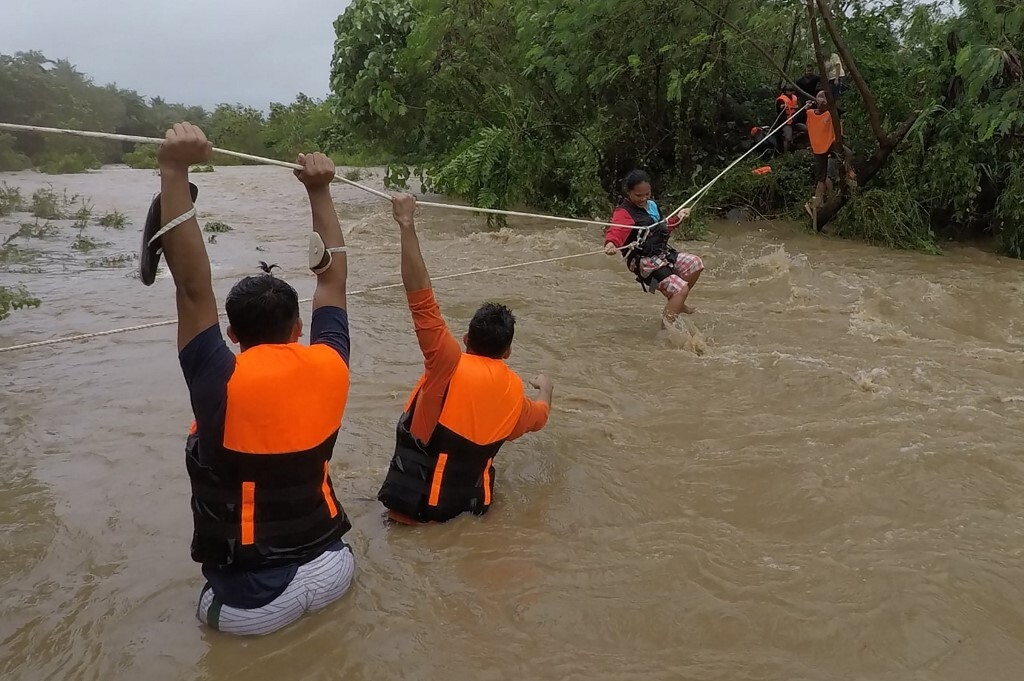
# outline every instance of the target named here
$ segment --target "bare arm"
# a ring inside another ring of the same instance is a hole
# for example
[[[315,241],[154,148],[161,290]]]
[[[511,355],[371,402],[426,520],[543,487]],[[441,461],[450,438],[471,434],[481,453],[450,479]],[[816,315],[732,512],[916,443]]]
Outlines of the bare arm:
[[[340,248],[346,246],[329,186],[335,177],[335,165],[330,158],[321,153],[317,152],[312,154],[300,154],[297,162],[305,168],[300,171],[296,170],[295,175],[306,187],[311,209],[313,230],[320,236],[326,249]],[[346,289],[347,281],[347,255],[343,252],[330,253],[330,265],[327,270],[317,275],[317,285],[313,296],[312,309],[329,306],[347,309]]]
[[[539,391],[537,400],[546,404],[550,407],[553,395],[553,383],[548,377],[542,374],[530,381],[530,384]]]
[[[548,421],[553,391],[552,381],[545,375],[541,375],[530,381],[531,385],[539,390],[538,400],[531,400],[524,395],[520,417],[508,439],[515,440],[529,432],[536,432],[544,428]]]
[[[213,291],[211,269],[198,221],[193,217],[162,235],[160,242],[163,253],[175,284],[178,321],[178,334],[177,343],[179,351],[204,330],[218,323],[217,302]],[[187,123],[178,123],[168,130],[158,153],[161,182],[160,208],[162,227],[193,208],[188,179],[188,165],[207,161],[213,147],[199,128]]]

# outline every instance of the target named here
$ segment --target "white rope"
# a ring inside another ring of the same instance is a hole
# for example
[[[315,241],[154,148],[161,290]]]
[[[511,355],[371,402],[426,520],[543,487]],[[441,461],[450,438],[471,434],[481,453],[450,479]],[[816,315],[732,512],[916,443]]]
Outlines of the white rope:
[[[459,205],[416,200],[419,206],[486,214],[543,219],[579,224],[611,227],[620,226],[612,223],[542,214]],[[0,122],[0,128],[18,131],[51,133],[110,140],[149,144],[162,144],[164,139],[90,131],[63,129],[5,123]],[[278,166],[295,170],[302,170],[302,166],[295,164],[214,147],[213,152],[264,164]],[[393,199],[389,194],[351,180],[337,173],[334,179],[372,194],[389,202]]]
[[[578,224],[612,227],[623,227],[614,223],[534,213],[476,207],[417,200],[417,206],[421,206],[486,214],[530,218],[536,218]],[[110,133],[54,128],[6,123],[0,122],[0,128],[18,131],[51,133],[110,140],[159,145],[163,143],[165,139]],[[778,129],[787,124],[810,105],[806,104],[783,123],[775,128],[760,141],[709,182],[663,220],[666,221],[679,214],[684,208],[693,206],[723,176],[773,135]],[[214,147],[213,152],[245,160],[297,170],[303,170],[301,165]],[[393,200],[390,195],[336,173],[335,179],[388,201]],[[652,226],[638,228],[642,231],[650,230]]]
[[[665,220],[671,219],[679,213],[685,208],[694,206],[710,189],[714,184],[761,145],[768,141],[779,129],[788,124],[793,120],[803,111],[809,107],[812,103],[808,102],[785,121],[781,124],[773,128],[770,128],[770,132],[760,141],[752,146],[749,150],[742,155],[699,190],[678,208],[667,216]]]
[[[22,350],[166,326],[176,323],[178,319],[173,319],[116,329],[14,345],[0,348],[0,353]],[[55,133],[141,143],[162,144],[164,139],[96,132],[59,129],[4,123],[0,122],[0,129]],[[547,215],[428,202],[418,201],[416,205],[531,218],[541,218],[592,225],[622,227],[623,225]],[[706,184],[662,221],[667,221],[686,208],[695,205],[719,179],[773,135],[777,130],[791,121],[811,104],[807,104],[784,122],[775,128],[759,142]],[[606,253],[603,249],[583,253],[493,267],[435,277],[434,281],[457,278],[474,274],[504,270]],[[214,148],[213,151],[227,155],[266,164],[301,170],[299,165],[227,150]],[[390,201],[392,196],[335,174],[336,179]],[[349,292],[351,296],[399,287],[404,284],[396,283]],[[635,245],[631,244],[617,249],[621,251],[631,249]],[[653,226],[636,228],[646,232]],[[302,299],[301,303],[311,302],[311,299]],[[218,316],[225,316],[223,311]]]
[[[172,319],[104,331],[51,339],[14,345],[0,348],[0,353],[9,352],[53,345],[130,332],[171,325],[176,323],[178,319]],[[602,249],[583,253],[480,269],[464,272],[431,277],[431,281],[437,281],[458,278],[475,274],[498,271],[554,262],[598,254],[602,254],[606,252]],[[403,282],[376,286],[350,292],[346,295],[353,296],[395,288],[403,287]],[[311,297],[298,301],[302,303],[311,302]],[[218,317],[223,317],[226,313],[221,311]]]
[[[164,143],[165,139],[101,132],[54,128],[6,123],[0,122],[0,129],[30,132],[39,132],[136,143],[160,145]],[[241,159],[297,170],[303,170],[301,165],[214,147],[213,152]],[[391,197],[385,193],[336,174],[336,179],[389,201]]]

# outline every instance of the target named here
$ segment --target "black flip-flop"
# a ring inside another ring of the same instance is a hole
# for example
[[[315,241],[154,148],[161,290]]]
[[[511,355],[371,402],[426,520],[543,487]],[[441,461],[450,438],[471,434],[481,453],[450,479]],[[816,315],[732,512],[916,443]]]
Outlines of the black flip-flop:
[[[149,243],[153,236],[160,230],[162,225],[160,198],[159,192],[152,201],[146,220],[143,232],[140,257],[140,278],[145,286],[149,286],[154,283],[162,252],[160,240],[153,244]],[[198,189],[196,185],[190,182],[189,185],[193,204],[198,197]]]

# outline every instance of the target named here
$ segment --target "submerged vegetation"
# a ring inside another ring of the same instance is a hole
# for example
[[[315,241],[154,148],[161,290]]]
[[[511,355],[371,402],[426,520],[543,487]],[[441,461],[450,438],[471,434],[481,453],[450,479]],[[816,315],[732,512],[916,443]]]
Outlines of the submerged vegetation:
[[[10,288],[0,287],[0,320],[4,320],[9,316],[11,311],[31,307],[39,307],[40,300],[30,295],[24,287],[20,286],[16,288]]]
[[[107,212],[97,219],[93,204],[90,198],[62,190],[60,194],[50,186],[36,190],[26,202],[22,189],[0,182],[0,217],[9,217],[19,213],[22,220],[18,229],[7,233],[0,243],[0,272],[34,272],[45,252],[28,246],[32,241],[62,239],[74,234],[68,243],[69,250],[86,253],[111,245],[87,233],[91,226],[124,231],[128,225],[128,216],[116,210]],[[40,306],[40,300],[32,295],[23,284],[15,286],[0,286],[0,320],[5,319],[13,310]],[[91,266],[107,268],[124,267],[132,262],[134,255],[120,254],[103,257],[89,261]]]
[[[251,154],[291,160],[300,152],[326,147],[333,119],[329,105],[301,94],[291,104],[271,103],[268,112],[240,105],[222,104],[210,112],[200,107],[169,103],[159,97],[146,98],[137,92],[110,85],[99,86],[66,59],[53,60],[36,51],[0,56],[0,122],[92,130],[159,138],[171,124],[186,119],[198,124],[222,147]],[[85,232],[92,223],[107,229],[122,230],[129,226],[126,216],[115,211],[97,217],[89,200],[45,187],[26,198],[19,189],[0,182],[0,218],[24,211],[36,218],[5,239],[0,265],[24,264],[30,252],[18,246],[18,241],[59,236],[62,227],[52,223],[62,222],[78,230],[70,243],[71,249],[85,254],[105,245]],[[84,172],[108,164],[124,163],[134,168],[156,168],[156,146],[37,134],[0,132],[0,171],[15,171],[33,168],[48,174]],[[0,288],[0,320],[14,309],[40,303],[20,286],[16,288]],[[373,163],[376,159],[371,145],[364,144],[333,156],[339,164]],[[126,260],[119,256],[90,260],[102,267],[123,266]],[[216,165],[239,164],[239,159],[215,155],[211,162]],[[207,231],[231,231],[224,223],[208,223]],[[214,165],[192,167],[192,172],[214,172]]]
[[[233,231],[232,227],[224,222],[213,220],[205,223],[204,231],[208,233],[225,233]]]

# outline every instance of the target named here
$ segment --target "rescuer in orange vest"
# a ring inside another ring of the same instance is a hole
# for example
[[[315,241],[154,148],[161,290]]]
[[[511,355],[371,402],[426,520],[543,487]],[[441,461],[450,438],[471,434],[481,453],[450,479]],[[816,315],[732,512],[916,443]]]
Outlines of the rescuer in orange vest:
[[[539,391],[539,399],[533,400],[525,396],[523,382],[504,362],[511,355],[515,318],[505,306],[489,302],[476,311],[463,338],[465,353],[445,324],[432,291],[429,275],[423,260],[414,223],[415,198],[405,193],[393,196],[393,214],[401,234],[401,272],[425,370],[409,397],[398,423],[394,455],[378,496],[392,520],[408,524],[433,521],[444,522],[466,512],[482,516],[492,505],[495,471],[493,460],[504,443],[545,427],[552,397],[552,382],[544,375],[536,376],[530,384]]]
[[[815,220],[815,213],[822,203],[825,193],[831,191],[835,172],[835,132],[825,93],[819,90],[814,103],[816,108],[807,110],[807,120],[808,136],[814,160],[815,192],[811,202],[805,204],[805,212]]]
[[[799,109],[799,103],[793,85],[787,83],[782,94],[776,98],[776,108],[777,112],[776,125],[788,121],[782,126],[783,144],[783,149],[786,153],[792,150],[795,132],[803,132],[807,129],[803,124],[797,122],[798,118],[793,118]]]
[[[199,127],[183,122],[168,130],[158,152],[161,192],[154,200],[144,228],[140,274],[144,284],[153,283],[161,254],[165,256],[175,284],[178,319],[177,348],[195,419],[186,444],[186,466],[191,482],[194,529],[191,552],[207,581],[200,595],[197,618],[214,629],[241,635],[267,634],[297,620],[304,612],[320,610],[347,592],[354,572],[354,555],[343,537],[352,527],[333,489],[329,467],[348,397],[350,344],[346,298],[347,270],[344,241],[330,191],[335,166],[324,154],[299,155],[296,176],[306,186],[314,233],[310,235],[310,267],[318,278],[312,305],[309,347],[298,343],[302,330],[297,293],[291,286],[269,274],[246,277],[234,285],[226,298],[227,336],[242,349],[236,357],[222,337],[209,262],[193,205],[199,190],[188,181],[188,166],[208,161],[212,147]]]

